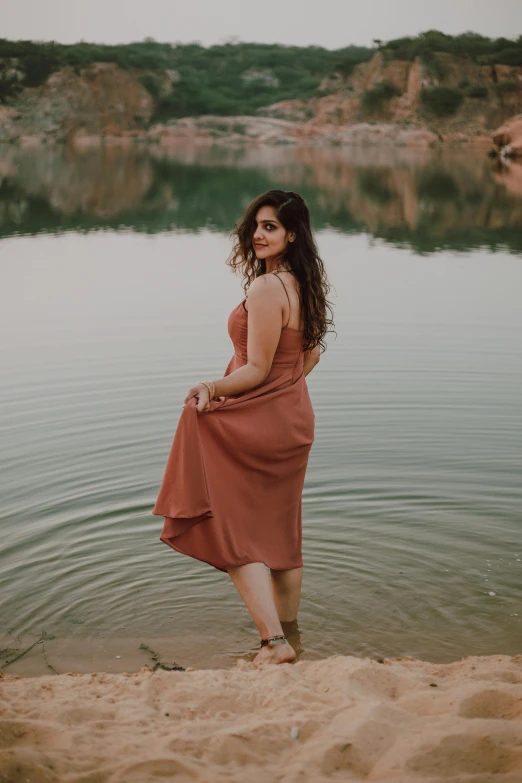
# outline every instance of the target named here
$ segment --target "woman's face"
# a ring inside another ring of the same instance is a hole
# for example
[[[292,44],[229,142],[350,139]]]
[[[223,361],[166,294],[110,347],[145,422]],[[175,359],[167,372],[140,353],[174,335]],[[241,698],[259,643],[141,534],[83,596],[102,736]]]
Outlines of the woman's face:
[[[264,205],[256,214],[256,225],[253,237],[253,246],[257,259],[271,259],[283,254],[289,242],[295,241],[295,233],[286,231],[282,224],[277,219],[274,207]]]

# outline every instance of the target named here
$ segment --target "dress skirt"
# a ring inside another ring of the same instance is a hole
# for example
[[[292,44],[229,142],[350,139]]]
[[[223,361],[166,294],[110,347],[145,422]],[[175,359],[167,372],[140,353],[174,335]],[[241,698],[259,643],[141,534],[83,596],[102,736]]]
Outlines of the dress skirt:
[[[212,400],[208,412],[197,413],[195,398],[191,398],[183,409],[177,425],[158,496],[151,514],[164,517],[160,540],[176,551],[205,562],[222,571],[248,563],[261,562],[275,570],[302,567],[302,494],[310,450],[314,440],[315,418],[303,369],[302,332],[286,327],[282,331],[269,375],[262,384],[244,393]],[[247,313],[241,302],[229,316],[228,331],[236,350],[225,371],[226,376],[246,363]]]

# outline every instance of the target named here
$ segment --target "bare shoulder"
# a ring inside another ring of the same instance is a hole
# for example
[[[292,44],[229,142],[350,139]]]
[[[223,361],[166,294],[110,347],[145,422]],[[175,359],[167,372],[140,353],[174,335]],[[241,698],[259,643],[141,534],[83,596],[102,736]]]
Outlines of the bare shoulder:
[[[258,277],[251,283],[248,289],[248,298],[256,299],[257,301],[270,300],[274,298],[274,291],[281,289],[281,285],[274,278],[274,274],[266,274]]]
[[[265,291],[276,290],[276,288],[281,286],[274,279],[275,275],[271,274],[263,274],[256,278],[251,284],[249,288],[249,293],[253,291]]]

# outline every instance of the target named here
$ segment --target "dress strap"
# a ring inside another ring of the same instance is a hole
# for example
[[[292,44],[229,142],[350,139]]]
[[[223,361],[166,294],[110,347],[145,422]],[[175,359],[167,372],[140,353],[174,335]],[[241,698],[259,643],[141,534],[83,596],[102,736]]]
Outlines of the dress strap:
[[[278,278],[276,279],[279,279],[283,286],[288,299],[289,307],[289,315],[287,323],[285,327],[283,327],[283,329],[287,327],[290,320],[290,313],[291,307],[290,300],[287,289],[283,281],[279,276],[277,272],[273,272],[272,274]]]

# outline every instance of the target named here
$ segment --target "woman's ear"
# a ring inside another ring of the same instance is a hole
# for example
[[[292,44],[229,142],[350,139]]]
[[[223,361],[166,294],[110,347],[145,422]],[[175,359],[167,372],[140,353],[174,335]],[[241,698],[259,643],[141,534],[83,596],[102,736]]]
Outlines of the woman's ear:
[[[290,232],[289,234],[288,241],[291,242],[295,241],[296,237],[296,235],[294,232]]]

